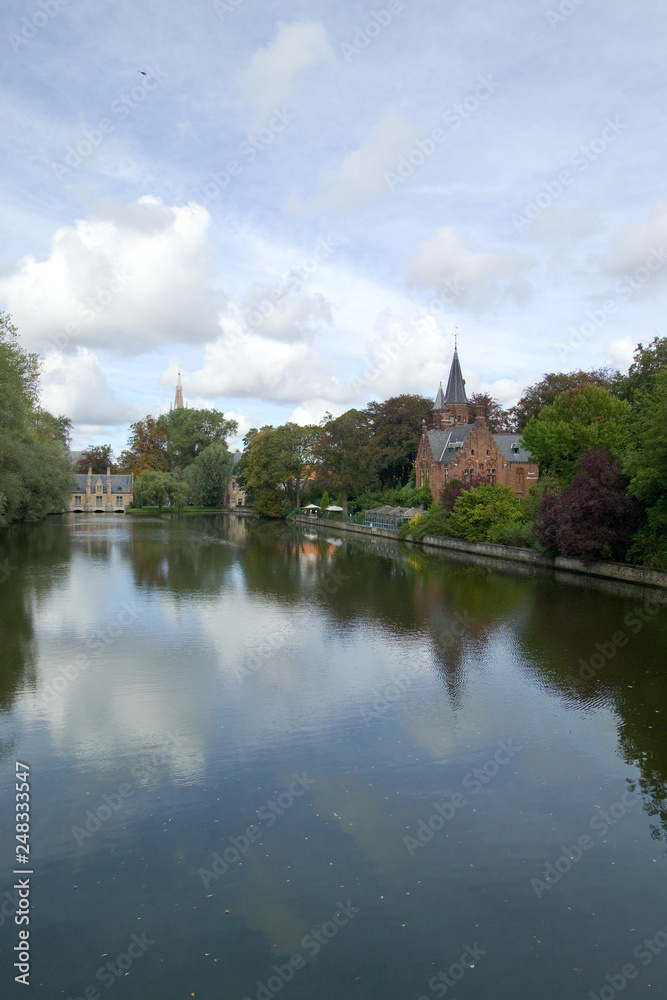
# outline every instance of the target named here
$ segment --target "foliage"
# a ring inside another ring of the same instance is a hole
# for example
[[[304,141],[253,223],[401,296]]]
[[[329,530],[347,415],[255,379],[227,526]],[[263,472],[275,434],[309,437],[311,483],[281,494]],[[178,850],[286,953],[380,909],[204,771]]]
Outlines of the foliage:
[[[667,337],[657,337],[646,347],[640,342],[635,349],[633,362],[627,374],[618,378],[615,387],[615,392],[619,397],[633,402],[639,399],[643,393],[651,392],[654,387],[654,376],[665,369],[667,365]]]
[[[487,425],[491,433],[511,433],[517,430],[516,420],[513,411],[505,411],[495,398],[486,393],[474,393],[470,398],[472,417],[476,416],[476,407],[483,406]]]
[[[539,463],[540,471],[550,471],[562,476],[567,483],[573,475],[576,462],[583,453],[591,448],[606,448],[615,456],[620,456],[627,446],[630,411],[630,404],[613,396],[608,390],[596,385],[589,384],[561,393],[552,404],[544,408],[537,416],[530,419],[523,433],[523,443]]]
[[[497,544],[522,548],[536,548],[536,541],[532,523],[513,520],[508,522],[499,522],[488,529],[487,541]]]
[[[160,511],[169,499],[175,508],[182,510],[187,493],[188,487],[185,483],[175,480],[173,476],[167,472],[146,470],[137,476],[134,482],[134,503],[138,506],[157,506]]]
[[[327,491],[328,490],[324,490],[320,502],[320,509],[324,510],[331,505],[331,500]]]
[[[186,468],[183,474],[188,487],[189,494],[194,502],[206,507],[222,506],[225,502],[227,484],[231,476],[233,468],[233,456],[224,441],[215,441],[202,450],[194,462]]]
[[[416,458],[420,440],[422,419],[430,421],[433,402],[420,395],[403,394],[381,402],[370,402],[366,408],[370,423],[371,437],[371,462],[375,466],[382,486],[395,486],[404,483],[409,477]]]
[[[445,536],[451,535],[448,516],[440,506],[434,504],[424,515],[417,515],[410,520],[407,525],[402,525],[399,529],[399,537],[404,537],[409,533],[411,538],[420,542],[426,535]]]
[[[448,522],[448,529],[454,537],[459,537],[471,541],[483,541],[488,540],[489,531],[499,524],[505,524],[522,521],[522,515],[518,498],[510,486],[484,484],[467,490],[460,494],[456,500]]]
[[[481,476],[475,476],[465,482],[458,479],[454,479],[450,481],[442,488],[440,496],[440,505],[448,514],[453,510],[457,497],[467,490],[483,484],[485,481]]]
[[[576,464],[576,472],[569,487],[560,494],[544,493],[542,501],[540,515],[535,524],[535,535],[542,545],[556,550],[563,555],[581,559],[588,563],[594,560],[624,558],[631,538],[638,525],[639,511],[637,502],[627,494],[627,480],[611,453],[604,449],[590,449],[583,454]]]
[[[66,446],[71,425],[67,418],[53,416],[38,406],[39,358],[20,347],[17,330],[6,313],[0,313],[0,526],[16,521],[36,521],[53,511],[60,511],[66,507],[72,483],[72,471]]]
[[[523,431],[530,419],[538,416],[545,407],[551,406],[562,393],[589,385],[595,385],[613,392],[620,374],[606,367],[587,372],[580,370],[569,373],[552,373],[545,375],[541,381],[525,390],[518,403],[509,411],[509,415],[518,431]]]
[[[650,390],[638,391],[631,419],[630,443],[626,453],[625,468],[631,478],[629,492],[644,504],[646,511],[646,522],[640,529],[630,553],[631,558],[658,569],[667,569],[667,365],[652,376]]]
[[[553,473],[545,472],[530,489],[528,493],[520,502],[523,515],[526,520],[533,522],[539,518],[543,495],[547,493],[560,494],[564,487],[562,480]]]
[[[347,500],[357,492],[376,486],[378,479],[373,460],[373,450],[371,440],[371,421],[368,413],[352,409],[335,419],[329,419],[322,428],[317,441],[315,452],[321,466],[321,473],[327,485],[340,493],[344,516],[347,512]]]
[[[113,464],[112,447],[109,443],[105,445],[97,446],[91,445],[81,453],[80,458],[77,463],[77,472],[81,474],[87,474],[89,465],[92,465],[92,473],[104,474],[109,466],[114,473],[115,467]]]
[[[266,426],[248,436],[241,467],[243,485],[253,499],[259,491],[281,488],[286,505],[296,508],[300,506],[302,489],[312,476],[316,465],[315,446],[320,433],[319,428],[311,425],[302,426],[289,422],[278,427]]]
[[[271,518],[280,518],[284,516],[283,503],[283,495],[278,489],[264,488],[255,492],[253,496],[253,511],[260,516]]]
[[[132,473],[136,476],[145,471],[168,471],[168,463],[166,449],[166,430],[164,424],[148,414],[144,419],[132,424],[130,428],[131,432],[128,442],[128,448],[121,454],[118,465],[119,471],[127,473]]]
[[[171,471],[182,470],[192,464],[203,451],[214,442],[224,442],[227,437],[237,432],[238,426],[235,420],[225,419],[224,414],[213,408],[209,409],[179,408],[159,417],[158,421],[164,430],[168,465]]]
[[[367,490],[360,493],[354,498],[355,506],[359,507],[361,511],[384,505],[406,507],[431,506],[433,499],[429,485],[419,488],[411,487],[407,489],[399,487],[376,491]]]

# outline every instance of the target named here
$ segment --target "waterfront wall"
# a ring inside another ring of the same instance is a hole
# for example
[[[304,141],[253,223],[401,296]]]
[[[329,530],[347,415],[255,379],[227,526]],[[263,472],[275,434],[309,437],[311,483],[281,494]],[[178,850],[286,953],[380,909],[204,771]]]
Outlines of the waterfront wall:
[[[484,542],[471,542],[461,539],[426,536],[420,543],[410,539],[404,540],[410,544],[420,544],[428,548],[460,553],[468,553],[562,571],[663,588],[667,589],[667,573],[636,566],[611,562],[595,562],[586,566],[581,560],[559,556],[552,559],[532,550]],[[398,532],[394,529],[376,528],[359,524],[297,515],[295,521],[301,525],[328,530],[332,529],[369,536],[398,539]]]

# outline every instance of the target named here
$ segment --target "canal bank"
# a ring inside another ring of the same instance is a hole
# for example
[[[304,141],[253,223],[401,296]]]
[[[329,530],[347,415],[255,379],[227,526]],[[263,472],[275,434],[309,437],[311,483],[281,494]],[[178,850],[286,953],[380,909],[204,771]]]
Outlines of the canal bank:
[[[484,542],[470,542],[461,539],[425,536],[423,540],[403,539],[409,545],[419,545],[430,550],[443,550],[448,553],[469,553],[476,556],[481,556],[564,572],[597,577],[623,582],[667,589],[667,573],[641,567],[612,562],[595,562],[587,564],[580,560],[559,556],[552,559],[532,550]],[[294,519],[300,525],[327,531],[334,530],[374,537],[382,537],[400,540],[396,529],[377,528],[353,523],[301,516]]]

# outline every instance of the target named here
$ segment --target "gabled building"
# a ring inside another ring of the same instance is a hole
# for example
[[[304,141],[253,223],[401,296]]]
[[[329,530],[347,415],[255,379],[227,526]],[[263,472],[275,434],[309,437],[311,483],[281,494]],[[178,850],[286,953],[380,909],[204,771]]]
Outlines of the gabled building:
[[[519,434],[492,434],[488,428],[482,406],[474,414],[467,398],[457,350],[455,349],[445,392],[439,385],[433,409],[433,428],[429,430],[423,420],[421,439],[416,461],[416,486],[429,484],[434,497],[438,498],[443,488],[454,479],[466,482],[477,480],[511,486],[519,496],[524,496],[539,476],[538,466],[530,460],[529,454],[521,443]]]
[[[116,474],[112,475],[108,467],[105,475],[92,473],[92,466],[89,466],[87,475],[83,474],[75,474],[73,487],[70,497],[68,511],[74,512],[124,513],[132,501],[133,497],[133,475]]]

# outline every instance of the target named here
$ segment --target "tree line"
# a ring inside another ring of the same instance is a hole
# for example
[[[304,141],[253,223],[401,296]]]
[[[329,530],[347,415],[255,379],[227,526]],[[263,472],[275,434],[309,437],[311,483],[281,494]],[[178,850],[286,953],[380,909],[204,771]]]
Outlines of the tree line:
[[[62,510],[69,496],[72,472],[68,450],[71,432],[71,422],[63,416],[55,417],[38,404],[40,361],[38,355],[26,351],[20,344],[17,330],[7,313],[0,313],[0,527],[18,521],[37,521],[53,510]]]
[[[131,425],[127,447],[121,454],[117,463],[113,461],[111,445],[91,446],[80,455],[78,470],[84,474],[91,465],[94,473],[103,473],[108,468],[117,473],[130,473],[134,475],[134,506],[148,505],[162,507],[167,503],[182,511],[186,501],[206,508],[224,505],[227,485],[233,470],[234,457],[228,447],[226,438],[236,433],[238,424],[216,409],[181,408],[155,418],[150,415]]]
[[[330,497],[347,512],[350,503],[362,509],[381,504],[411,506],[421,502],[428,509],[403,531],[416,538],[436,534],[526,546],[580,558],[628,560],[667,570],[667,338],[656,337],[647,347],[639,343],[627,374],[607,368],[548,374],[527,389],[514,407],[505,411],[497,401],[484,393],[471,396],[471,411],[483,405],[491,433],[516,433],[539,466],[541,478],[525,498],[519,498],[509,487],[472,481],[449,483],[440,496],[434,498],[428,488],[416,490],[414,464],[419,444],[422,420],[431,421],[432,400],[416,395],[403,395],[359,409],[351,409],[335,419],[328,413],[320,425],[253,428],[246,436],[238,476],[259,515],[284,517],[291,509],[313,502],[326,507]]]

